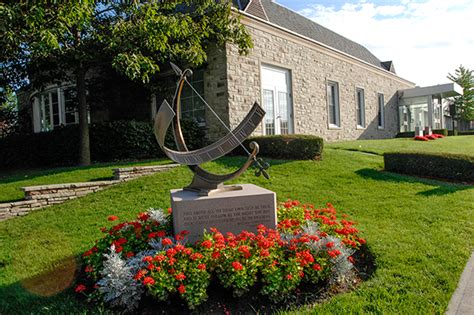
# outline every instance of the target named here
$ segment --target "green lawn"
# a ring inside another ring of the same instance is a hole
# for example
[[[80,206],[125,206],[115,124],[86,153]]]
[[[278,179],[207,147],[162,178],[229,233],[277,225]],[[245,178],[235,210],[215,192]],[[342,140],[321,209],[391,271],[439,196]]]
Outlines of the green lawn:
[[[356,220],[376,258],[377,269],[371,278],[352,292],[339,295],[320,305],[304,307],[296,311],[311,313],[403,313],[407,314],[444,313],[464,267],[474,247],[474,187],[421,179],[382,172],[383,161],[381,156],[352,151],[331,149],[331,144],[320,162],[306,161],[273,162],[270,171],[272,178],[268,181],[253,176],[252,172],[247,172],[238,182],[253,183],[275,191],[280,201],[291,198],[321,206],[331,201],[338,210],[348,212]],[[169,207],[169,189],[182,187],[190,182],[192,176],[187,168],[181,167],[170,171],[120,184],[105,190],[21,217],[0,222],[0,313],[96,313],[104,310],[91,308],[76,298],[71,290],[61,291],[70,285],[76,266],[75,258],[101,236],[100,227],[112,225],[106,219],[108,215],[115,214],[122,220],[131,219],[139,212],[151,207]],[[214,171],[229,171],[244,162],[243,158],[226,158],[207,166]],[[454,139],[468,140],[469,136]]]
[[[123,162],[119,164],[99,164],[87,167],[67,167],[44,170],[35,170],[19,171],[0,174],[0,203],[24,199],[24,193],[19,189],[22,187],[40,185],[68,183],[83,182],[103,180],[109,180],[113,178],[113,169],[121,167],[142,166],[170,163],[170,160],[156,160],[140,162],[131,162],[127,163]]]
[[[381,140],[362,140],[338,142],[327,144],[326,146],[330,148],[350,150],[354,150],[378,154],[382,154],[386,152],[397,151],[414,151],[431,152],[454,153],[458,153],[470,155],[474,155],[474,136],[458,136],[454,137],[448,137],[427,142],[419,141],[415,141],[410,138],[404,138]]]

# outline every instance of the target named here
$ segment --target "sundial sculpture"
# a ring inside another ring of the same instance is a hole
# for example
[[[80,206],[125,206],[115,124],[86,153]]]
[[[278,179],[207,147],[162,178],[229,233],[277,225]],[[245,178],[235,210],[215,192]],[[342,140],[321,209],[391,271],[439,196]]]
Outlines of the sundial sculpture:
[[[194,174],[194,177],[191,184],[183,189],[194,191],[203,196],[207,196],[219,192],[234,190],[240,190],[241,186],[225,186],[224,182],[229,181],[238,177],[254,164],[257,168],[255,175],[258,176],[262,175],[269,180],[269,176],[266,171],[269,165],[256,157],[259,152],[259,145],[255,142],[250,143],[251,153],[241,144],[247,137],[251,135],[261,122],[265,114],[263,108],[257,103],[255,103],[245,118],[234,130],[230,130],[211,107],[189,82],[187,78],[193,74],[189,68],[183,71],[175,64],[171,63],[172,68],[179,77],[172,107],[164,100],[155,118],[154,129],[156,138],[161,148],[170,159],[182,165],[187,165]],[[229,132],[224,137],[213,143],[203,148],[191,151],[188,150],[181,128],[180,120],[181,112],[181,94],[186,83],[205,104],[218,120]],[[248,155],[247,161],[237,170],[231,174],[220,175],[211,173],[202,168],[200,165],[207,162],[215,160],[229,153],[238,146],[242,147]],[[165,145],[165,136],[171,124],[173,128],[173,135],[178,150],[169,149]]]

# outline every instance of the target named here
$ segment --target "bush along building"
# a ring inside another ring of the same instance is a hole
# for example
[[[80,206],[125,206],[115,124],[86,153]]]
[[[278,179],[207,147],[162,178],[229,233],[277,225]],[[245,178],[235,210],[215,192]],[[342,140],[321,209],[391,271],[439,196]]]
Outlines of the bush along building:
[[[201,94],[231,130],[240,123],[256,100],[267,111],[264,120],[254,135],[307,134],[320,136],[328,141],[393,137],[399,132],[411,130],[418,124],[435,128],[440,124],[444,126],[449,117],[439,120],[437,115],[443,116],[446,111],[439,112],[437,100],[452,93],[446,92],[424,95],[427,105],[422,115],[412,103],[411,89],[415,89],[415,84],[397,75],[392,61],[381,61],[366,48],[270,0],[232,0],[234,7],[242,15],[241,21],[252,36],[254,47],[247,56],[239,55],[237,47],[229,44],[224,47],[209,48],[207,64],[200,69],[195,69],[191,82],[197,92]],[[116,78],[112,81],[103,77],[90,86],[89,101],[97,105],[91,106],[90,122],[125,120],[151,121],[163,99],[170,99],[175,87],[175,78],[170,70],[159,74],[164,79],[156,83],[158,92],[154,93]],[[30,94],[29,101],[25,102],[30,107],[34,132],[42,132],[78,122],[77,111],[74,100],[74,86],[56,85],[42,91]],[[198,94],[186,86],[182,96],[183,118],[190,118],[206,130],[207,140],[213,141],[227,132],[207,108]],[[107,82],[119,82],[104,87]]]

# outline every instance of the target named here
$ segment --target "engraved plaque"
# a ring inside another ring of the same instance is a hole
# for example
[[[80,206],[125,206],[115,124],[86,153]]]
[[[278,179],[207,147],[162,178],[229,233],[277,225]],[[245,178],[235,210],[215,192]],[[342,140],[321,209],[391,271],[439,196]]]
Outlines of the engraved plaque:
[[[183,190],[171,190],[171,204],[173,211],[173,220],[175,234],[185,230],[190,232],[188,238],[191,243],[201,239],[205,228],[208,232],[211,227],[215,227],[222,233],[230,232],[237,234],[243,230],[247,230],[251,232],[256,232],[258,224],[262,224],[269,228],[275,229],[277,224],[276,207],[276,194],[271,191],[252,184],[243,184],[241,191],[231,191],[209,196],[200,196],[195,192]]]

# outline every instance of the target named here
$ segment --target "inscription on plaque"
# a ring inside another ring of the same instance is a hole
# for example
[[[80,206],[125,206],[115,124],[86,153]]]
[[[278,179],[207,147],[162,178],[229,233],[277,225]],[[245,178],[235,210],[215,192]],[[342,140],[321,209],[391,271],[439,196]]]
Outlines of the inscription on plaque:
[[[198,240],[202,235],[205,228],[208,232],[211,227],[215,227],[220,231],[225,234],[226,232],[239,233],[243,230],[256,232],[258,224],[263,224],[270,228],[276,228],[276,197],[275,193],[254,185],[246,184],[242,186],[243,190],[237,192],[233,191],[210,196],[199,196],[195,193],[189,191],[175,190],[171,193],[175,232],[186,230],[190,232],[188,237],[191,242]]]

